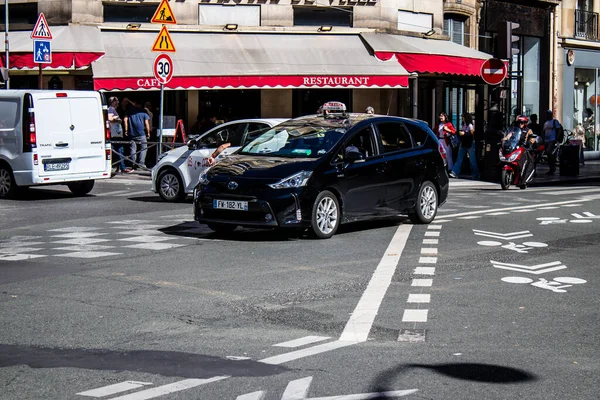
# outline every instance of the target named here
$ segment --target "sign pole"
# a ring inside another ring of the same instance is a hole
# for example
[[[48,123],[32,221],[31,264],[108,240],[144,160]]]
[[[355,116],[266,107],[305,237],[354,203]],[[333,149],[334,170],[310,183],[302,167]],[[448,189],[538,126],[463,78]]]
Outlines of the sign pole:
[[[5,0],[5,58],[6,78],[5,87],[7,90],[10,89],[10,83],[9,60],[9,13],[8,0]]]
[[[163,118],[164,110],[163,112],[164,98],[164,84],[161,83],[160,90],[160,107],[159,124],[158,141],[157,156],[157,160],[159,159],[158,158],[162,152],[162,148],[163,126]]]
[[[38,83],[38,89],[43,89],[43,81],[42,68],[42,64],[40,63],[38,63],[39,70]]]

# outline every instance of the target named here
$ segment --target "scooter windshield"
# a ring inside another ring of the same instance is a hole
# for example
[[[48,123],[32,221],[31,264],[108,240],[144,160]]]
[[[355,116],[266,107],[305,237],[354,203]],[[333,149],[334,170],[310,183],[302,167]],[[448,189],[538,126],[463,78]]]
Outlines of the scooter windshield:
[[[520,140],[521,134],[521,130],[518,128],[512,128],[507,130],[504,137],[502,147],[505,153],[514,151],[518,147]]]

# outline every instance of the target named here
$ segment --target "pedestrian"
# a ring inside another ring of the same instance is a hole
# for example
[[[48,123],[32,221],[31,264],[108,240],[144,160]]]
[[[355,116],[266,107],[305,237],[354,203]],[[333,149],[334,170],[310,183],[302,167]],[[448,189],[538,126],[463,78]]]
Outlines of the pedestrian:
[[[123,134],[122,121],[117,111],[119,101],[117,97],[112,97],[109,99],[108,118],[109,122],[112,148],[116,159],[116,173],[122,172],[120,173],[130,172],[130,169],[126,167],[124,160],[124,139]]]
[[[594,118],[594,114],[591,108],[585,108],[584,113],[583,128],[585,132],[585,141],[587,144],[589,150],[594,150],[594,122],[595,124]]]
[[[374,114],[374,108],[372,106],[368,106],[365,111],[365,113],[370,114]]]
[[[530,118],[530,122],[528,125],[528,127],[533,133],[534,134],[538,136],[542,136],[542,128],[540,124],[538,122],[538,115],[536,114],[531,114]]]
[[[125,131],[125,135],[129,135],[130,139],[130,157],[136,167],[147,169],[145,163],[147,148],[147,140],[150,134],[149,115],[140,107],[138,102],[133,102],[128,102],[127,109],[124,120]],[[139,146],[139,152],[136,150]]]
[[[556,170],[556,155],[558,143],[562,141],[561,132],[564,136],[564,131],[559,121],[553,117],[553,110],[546,110],[546,121],[543,127],[544,135],[546,146],[546,152],[549,168],[550,168],[546,175],[553,175]]]
[[[446,112],[441,112],[439,116],[438,135],[439,141],[444,149],[446,153],[447,164],[448,170],[452,170],[454,165],[453,158],[453,147],[455,144],[454,140],[459,141],[456,137],[456,130],[451,121],[449,121],[448,116]]]
[[[148,114],[149,118],[150,132],[151,134],[154,130],[154,125],[153,123],[154,119],[154,115],[152,111],[152,106],[151,102],[148,101],[144,103],[144,111]]]
[[[457,159],[452,170],[449,174],[452,178],[457,178],[461,171],[462,165],[465,155],[468,155],[470,162],[472,179],[479,179],[479,173],[477,165],[474,137],[474,129],[472,117],[469,113],[465,112],[462,116],[462,127],[458,134],[460,143],[459,146]]]

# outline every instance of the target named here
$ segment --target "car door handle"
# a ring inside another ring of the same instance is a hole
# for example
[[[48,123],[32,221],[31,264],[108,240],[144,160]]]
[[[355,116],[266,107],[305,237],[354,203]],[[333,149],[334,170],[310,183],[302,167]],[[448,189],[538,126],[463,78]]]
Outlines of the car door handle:
[[[386,169],[386,165],[384,165],[376,167],[375,171],[377,172],[375,173],[381,174],[385,173]]]
[[[69,147],[69,143],[59,142],[61,143],[57,143],[56,142],[55,147],[61,147],[61,148],[65,147]]]

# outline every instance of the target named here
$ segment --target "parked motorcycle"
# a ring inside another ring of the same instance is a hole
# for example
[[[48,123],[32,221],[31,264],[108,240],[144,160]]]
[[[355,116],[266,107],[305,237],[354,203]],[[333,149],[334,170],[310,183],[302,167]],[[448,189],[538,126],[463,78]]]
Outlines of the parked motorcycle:
[[[505,133],[499,152],[499,156],[501,167],[501,186],[503,190],[507,190],[511,185],[515,185],[524,190],[532,180],[535,172],[534,157],[532,153],[535,151],[530,143],[526,143],[525,132],[516,127],[511,127]]]

